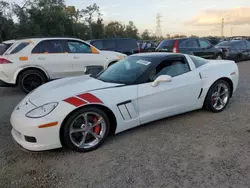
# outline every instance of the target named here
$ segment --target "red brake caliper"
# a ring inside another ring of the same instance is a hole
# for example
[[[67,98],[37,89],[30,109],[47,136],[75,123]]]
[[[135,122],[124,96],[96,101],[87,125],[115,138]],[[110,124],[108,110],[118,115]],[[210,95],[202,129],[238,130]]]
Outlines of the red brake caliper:
[[[101,129],[101,127],[102,126],[98,125],[94,127],[93,130],[94,133],[99,134]],[[95,117],[93,117],[93,123],[95,123],[99,120],[98,119],[95,115]]]

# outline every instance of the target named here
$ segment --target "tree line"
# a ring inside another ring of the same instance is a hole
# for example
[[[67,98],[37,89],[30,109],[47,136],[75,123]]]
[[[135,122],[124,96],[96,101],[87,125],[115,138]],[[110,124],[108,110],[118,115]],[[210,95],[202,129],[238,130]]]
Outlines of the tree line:
[[[95,3],[83,9],[78,9],[74,6],[67,6],[63,0],[26,0],[22,5],[1,0],[0,3],[0,41],[35,36],[73,36],[84,40],[101,38],[124,37],[131,37],[143,40],[161,40],[162,38],[150,35],[149,31],[145,30],[140,36],[138,30],[133,21],[129,21],[126,25],[118,21],[112,21],[105,25],[101,12],[100,14],[100,7]]]

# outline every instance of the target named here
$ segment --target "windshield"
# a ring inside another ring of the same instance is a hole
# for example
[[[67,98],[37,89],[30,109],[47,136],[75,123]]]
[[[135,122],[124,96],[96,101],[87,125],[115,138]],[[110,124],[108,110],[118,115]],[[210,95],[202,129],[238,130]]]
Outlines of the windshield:
[[[0,55],[3,55],[6,51],[12,44],[8,44],[2,43],[0,45]]]
[[[133,84],[145,71],[151,65],[151,61],[152,59],[147,57],[133,56],[129,56],[121,60],[114,64],[97,76],[97,79],[102,80],[100,81],[115,83],[129,84]]]

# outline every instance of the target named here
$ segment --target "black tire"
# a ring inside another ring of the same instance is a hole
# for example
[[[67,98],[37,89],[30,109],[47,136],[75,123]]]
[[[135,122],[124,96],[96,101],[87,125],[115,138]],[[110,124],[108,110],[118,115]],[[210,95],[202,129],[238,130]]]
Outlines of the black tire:
[[[223,55],[219,53],[220,54],[216,54],[215,59],[220,60],[224,59],[223,58]]]
[[[63,144],[70,149],[79,152],[89,152],[94,150],[100,147],[104,142],[108,136],[110,131],[110,122],[106,113],[102,110],[96,107],[85,107],[83,108],[82,108],[73,113],[66,121],[63,125],[63,128],[62,126],[63,131],[61,135],[62,136],[61,140],[63,140]],[[103,137],[102,138],[98,143],[92,147],[88,148],[82,148],[78,147],[74,144],[70,138],[70,129],[71,125],[76,119],[80,115],[85,113],[87,112],[92,112],[97,113],[102,116],[102,117],[105,122],[106,126],[106,130]]]
[[[42,72],[38,70],[31,69],[23,72],[18,76],[18,85],[23,92],[27,94],[28,93],[30,92],[41,85],[47,82],[47,78],[46,77]],[[30,82],[29,80],[30,78]]]
[[[209,110],[215,113],[217,113],[223,111],[227,106],[229,102],[230,98],[231,91],[232,89],[229,84],[229,83],[224,80],[219,80],[215,82],[210,88],[205,99],[203,107],[204,109]],[[222,109],[218,110],[217,109],[213,107],[212,100],[213,100],[212,97],[214,91],[217,87],[221,83],[226,85],[228,89],[228,99],[226,103]]]

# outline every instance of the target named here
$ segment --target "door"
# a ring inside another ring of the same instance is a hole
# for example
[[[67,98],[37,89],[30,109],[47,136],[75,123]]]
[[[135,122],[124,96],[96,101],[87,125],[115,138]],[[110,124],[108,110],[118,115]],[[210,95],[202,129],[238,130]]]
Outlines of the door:
[[[209,43],[210,42],[204,39],[198,39],[201,50],[200,54],[202,55],[200,56],[206,59],[214,59],[215,57],[215,50],[213,46]]]
[[[149,77],[149,83],[138,84],[138,104],[140,119],[140,123],[142,124],[169,116],[185,112],[194,109],[197,105],[198,97],[200,93],[201,89],[201,81],[198,71],[191,71],[188,63],[185,57],[183,55],[181,58],[173,59],[167,59],[162,61],[152,72]],[[153,80],[154,80],[160,75],[167,75],[172,76],[172,82],[161,82],[158,86],[154,87],[151,86]]]
[[[65,40],[44,40],[37,44],[33,50],[32,49],[31,58],[31,64],[34,65],[39,66],[45,69],[49,75],[50,79],[54,79],[72,76],[72,61],[67,52],[67,50]]]
[[[202,51],[200,47],[199,46],[198,40],[196,38],[194,39],[195,38],[191,38],[187,40],[180,43],[179,46],[179,50],[182,54],[183,51],[184,53],[193,55],[202,57],[203,53],[202,55]]]
[[[105,60],[103,56],[97,51],[93,51],[90,45],[81,41],[75,40],[67,40],[67,43],[69,55],[71,59],[73,70],[72,74],[74,75],[72,76],[79,76],[84,74],[85,72],[85,67],[97,67],[101,72],[101,68],[102,70],[105,63]]]

